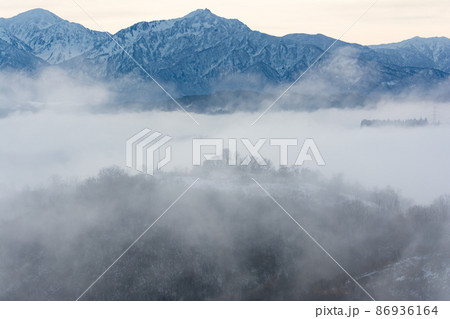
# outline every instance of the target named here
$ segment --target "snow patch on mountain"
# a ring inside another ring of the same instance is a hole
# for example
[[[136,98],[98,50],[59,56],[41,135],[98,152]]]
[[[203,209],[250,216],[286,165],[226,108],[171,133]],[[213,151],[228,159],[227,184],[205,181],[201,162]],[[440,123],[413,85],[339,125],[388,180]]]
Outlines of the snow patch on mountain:
[[[367,284],[370,290],[374,291],[376,296],[377,291],[383,296],[383,300],[448,300],[450,293],[450,257],[438,254],[422,256],[415,256],[403,259],[397,262],[358,277],[357,279],[362,282]]]

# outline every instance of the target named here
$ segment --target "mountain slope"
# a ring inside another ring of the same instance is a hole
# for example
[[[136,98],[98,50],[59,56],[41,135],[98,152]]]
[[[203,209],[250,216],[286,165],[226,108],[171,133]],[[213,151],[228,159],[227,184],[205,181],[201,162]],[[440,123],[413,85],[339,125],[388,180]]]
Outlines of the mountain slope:
[[[20,40],[28,46],[31,53],[40,58],[52,64],[58,64],[85,53],[106,40],[107,36],[105,33],[90,30],[85,28],[81,24],[72,23],[62,19],[50,12],[42,9],[35,9],[20,14],[9,19],[5,19],[0,25],[11,35]]]
[[[322,35],[293,34],[282,37],[276,37],[251,30],[240,21],[218,17],[206,9],[195,11],[182,18],[164,21],[142,22],[120,31],[104,44],[67,63],[72,70],[75,65],[85,65],[85,71],[105,78],[114,78],[126,75],[149,79],[136,63],[140,64],[145,70],[163,84],[175,87],[174,91],[181,95],[209,94],[221,90],[238,90],[242,89],[262,91],[268,86],[294,82],[335,40]],[[333,82],[332,87],[341,94],[356,93],[366,95],[370,92],[400,90],[413,83],[421,86],[438,81],[447,76],[444,72],[431,71],[425,67],[407,67],[386,61],[385,55],[380,54],[368,47],[338,41],[317,64],[316,77],[320,75],[320,82]],[[131,55],[133,60],[117,45],[115,41]]]
[[[385,300],[446,300],[450,294],[450,290],[449,286],[450,280],[450,268],[449,264],[450,260],[448,256],[436,254],[429,255],[409,257],[381,268],[377,270],[356,278],[361,282],[365,283],[370,289],[376,293],[383,292]]]
[[[222,85],[230,88],[237,79],[232,76],[245,76],[235,83],[237,89],[242,81],[248,82],[252,76],[264,83],[272,84],[292,79],[292,71],[304,71],[313,58],[323,52],[313,44],[297,45],[291,39],[282,39],[253,31],[237,20],[231,20],[218,17],[207,10],[198,10],[182,18],[167,21],[141,22],[114,35],[114,39],[148,72],[163,82],[176,82],[183,93],[205,93],[211,90],[211,82],[216,86]],[[108,43],[85,54],[83,62],[90,62],[88,69],[97,68],[97,72],[107,77],[116,77],[127,73],[145,75],[137,66],[111,39]]]
[[[30,53],[26,49],[26,45],[19,40],[13,37],[10,37],[0,30],[0,70],[20,70],[31,71],[37,69],[48,64],[44,61]]]
[[[438,69],[446,72],[450,72],[450,39],[443,37],[424,38],[418,37],[414,37],[414,38],[397,43],[379,45],[371,46],[375,51],[382,54],[394,64],[404,66],[425,67]]]

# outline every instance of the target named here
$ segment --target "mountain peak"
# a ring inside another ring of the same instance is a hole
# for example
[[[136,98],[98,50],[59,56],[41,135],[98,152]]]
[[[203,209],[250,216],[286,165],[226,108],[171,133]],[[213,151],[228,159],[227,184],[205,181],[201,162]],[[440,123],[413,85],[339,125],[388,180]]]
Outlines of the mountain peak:
[[[62,19],[56,15],[49,11],[41,8],[37,8],[19,14],[11,18],[7,19],[10,23],[17,24],[23,24],[34,25],[40,29],[45,28],[60,22]]]
[[[186,18],[191,17],[209,16],[215,16],[209,9],[205,8],[206,9],[198,9],[192,12],[185,16]]]
[[[205,8],[206,9],[198,9],[181,18],[175,20],[182,20],[188,23],[190,23],[198,27],[206,27],[214,25],[221,25],[227,28],[235,28],[235,30],[240,30],[251,31],[245,24],[240,21],[236,19],[230,19],[219,16],[211,12],[209,9]]]

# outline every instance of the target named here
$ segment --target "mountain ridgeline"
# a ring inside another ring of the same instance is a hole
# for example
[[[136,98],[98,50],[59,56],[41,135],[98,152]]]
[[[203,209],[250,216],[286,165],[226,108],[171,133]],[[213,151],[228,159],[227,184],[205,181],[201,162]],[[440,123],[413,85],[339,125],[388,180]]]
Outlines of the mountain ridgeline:
[[[90,30],[81,25],[64,20],[44,9],[35,9],[7,19],[0,19],[0,70],[37,72],[43,68],[57,66],[75,75],[80,74],[111,83],[132,83],[133,90],[144,90],[153,84],[150,75],[167,88],[175,97],[215,95],[219,92],[228,92],[232,95],[237,92],[256,92],[270,94],[291,83],[311,66],[311,70],[302,79],[300,85],[293,88],[291,95],[301,97],[305,108],[345,104],[361,104],[369,97],[388,93],[397,94],[408,89],[423,90],[435,87],[450,77],[450,38],[415,38],[394,44],[366,46],[338,41],[318,62],[314,63],[336,39],[322,35],[294,34],[278,37],[254,31],[238,20],[219,17],[208,10],[197,10],[181,18],[160,21],[142,22],[121,30],[114,35]],[[317,99],[324,95],[327,99]]]

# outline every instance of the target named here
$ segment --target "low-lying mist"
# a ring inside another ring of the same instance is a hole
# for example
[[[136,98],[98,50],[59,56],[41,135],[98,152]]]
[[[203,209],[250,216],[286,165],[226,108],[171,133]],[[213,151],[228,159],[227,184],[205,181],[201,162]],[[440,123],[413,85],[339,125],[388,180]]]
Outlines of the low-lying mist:
[[[257,106],[247,101],[248,109],[227,114],[192,114],[200,126],[180,110],[169,112],[159,110],[137,111],[118,106],[117,93],[108,85],[88,79],[76,79],[56,68],[33,78],[22,74],[1,74],[0,99],[0,155],[2,159],[0,189],[0,300],[31,299],[72,300],[77,298],[186,188],[198,176],[200,181],[83,297],[87,299],[167,300],[240,299],[334,299],[338,300],[367,299],[366,295],[317,247],[251,179],[255,177],[352,274],[378,299],[448,299],[450,271],[448,267],[450,170],[450,103],[428,96],[424,99],[413,93],[381,98],[371,104],[303,111],[282,110],[276,104],[252,126],[260,113],[247,110],[264,110],[273,100],[259,100]],[[261,138],[268,139],[260,152],[271,163],[266,167],[228,167],[222,163],[207,163],[202,167],[192,167],[192,138],[213,138],[238,138],[238,156],[243,159],[248,154],[239,142],[239,138],[248,138],[254,143]],[[125,141],[146,127],[172,137],[172,161],[152,178],[125,167]],[[313,161],[301,167],[292,167],[301,146],[289,148],[289,168],[280,168],[278,148],[269,144],[269,138],[298,138],[300,145],[305,138],[313,138],[327,165],[318,167]],[[359,127],[362,119],[400,120],[421,118],[440,124],[417,127]],[[294,94],[286,97],[291,108],[302,101]]]
[[[166,112],[158,111],[134,112],[116,111],[107,113],[89,111],[89,104],[79,108],[76,103],[65,105],[65,99],[60,99],[38,112],[16,112],[1,119],[0,133],[6,138],[0,139],[0,151],[3,161],[1,168],[2,180],[0,184],[1,193],[5,194],[12,190],[47,182],[50,177],[83,178],[94,175],[102,168],[114,165],[123,167],[125,162],[125,141],[145,127],[172,136],[173,161],[164,170],[192,169],[192,137],[224,138],[226,146],[228,138],[250,138],[254,144],[259,138],[298,138],[300,146],[305,138],[313,138],[326,163],[325,168],[307,164],[307,168],[316,169],[327,176],[342,174],[347,181],[360,183],[368,187],[381,187],[390,186],[419,203],[429,203],[438,196],[450,193],[450,171],[447,166],[450,161],[450,147],[449,104],[428,101],[404,102],[388,100],[380,101],[375,107],[351,109],[323,109],[311,112],[279,111],[276,105],[254,125],[259,113],[238,112],[220,115],[192,114],[201,126],[196,125],[183,111]],[[434,109],[440,125],[406,128],[400,127],[360,128],[362,119],[395,119],[427,118],[431,123]],[[268,139],[260,152],[277,167],[279,163],[278,147],[270,146]],[[293,164],[301,147],[290,147],[289,163]],[[246,150],[238,143],[240,157],[247,156]]]

